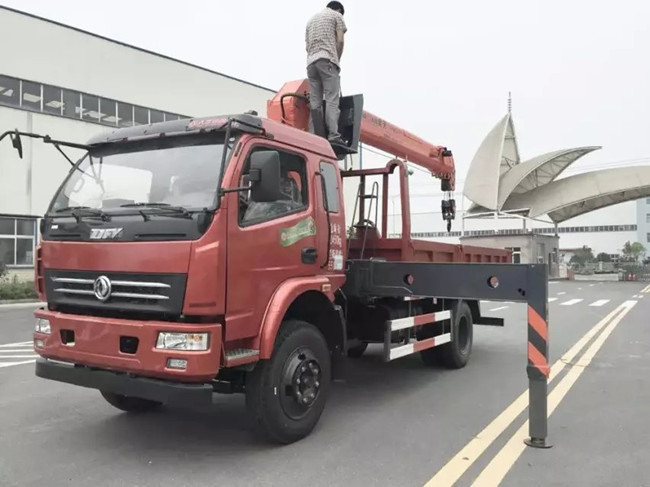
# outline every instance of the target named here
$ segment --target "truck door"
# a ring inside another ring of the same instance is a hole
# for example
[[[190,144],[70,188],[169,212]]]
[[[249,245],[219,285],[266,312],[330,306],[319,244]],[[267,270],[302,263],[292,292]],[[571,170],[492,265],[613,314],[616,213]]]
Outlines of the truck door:
[[[291,151],[269,142],[251,144],[243,153],[247,154],[240,162],[236,171],[240,186],[247,186],[251,153],[262,150],[274,150],[280,154],[281,177],[284,200],[266,203],[249,202],[249,191],[232,195],[239,197],[239,205],[228,204],[228,224],[226,324],[226,341],[256,336],[264,314],[273,294],[281,282],[293,277],[307,276],[317,274],[324,257],[318,254],[317,250],[313,177],[314,171],[309,169],[307,157],[303,153]]]

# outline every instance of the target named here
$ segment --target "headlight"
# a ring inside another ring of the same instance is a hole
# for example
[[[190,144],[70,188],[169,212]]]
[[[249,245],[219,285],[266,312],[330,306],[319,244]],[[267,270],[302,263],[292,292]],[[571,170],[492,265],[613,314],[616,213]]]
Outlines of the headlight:
[[[41,318],[40,318],[36,320],[35,331],[40,333],[49,334],[51,333],[51,329],[49,320]]]
[[[209,333],[188,333],[166,332],[159,332],[156,347],[158,349],[193,351],[203,351],[208,350],[209,344]]]

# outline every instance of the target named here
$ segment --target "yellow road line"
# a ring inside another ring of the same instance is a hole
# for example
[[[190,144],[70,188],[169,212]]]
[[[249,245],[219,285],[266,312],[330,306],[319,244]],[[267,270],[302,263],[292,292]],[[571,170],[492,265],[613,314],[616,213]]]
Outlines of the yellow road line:
[[[642,291],[642,293],[650,293],[650,285],[649,285],[645,287]]]
[[[468,443],[427,482],[424,487],[439,487],[452,486],[473,464],[480,456],[505,430],[528,405],[528,388],[523,393]],[[612,311],[593,327],[557,361],[552,366],[548,383],[550,384],[554,379],[565,367],[566,363],[570,363],[586,344],[621,310],[623,304]]]
[[[552,391],[548,398],[548,416],[550,416],[569,391],[600,349],[612,332],[634,305],[637,301],[629,301],[623,304],[624,310],[611,321],[602,333],[594,341],[578,361]],[[472,486],[498,486],[519,457],[525,448],[524,440],[527,436],[528,420],[525,422],[491,461],[476,479]]]

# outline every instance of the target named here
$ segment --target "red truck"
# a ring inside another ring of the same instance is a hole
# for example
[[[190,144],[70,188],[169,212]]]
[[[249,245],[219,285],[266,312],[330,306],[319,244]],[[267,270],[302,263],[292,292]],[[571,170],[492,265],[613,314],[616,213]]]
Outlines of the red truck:
[[[320,419],[334,378],[343,377],[345,359],[362,355],[370,343],[382,344],[386,362],[418,352],[424,364],[460,368],[467,364],[473,343],[473,325],[503,325],[503,320],[480,315],[480,299],[530,301],[530,293],[547,282],[539,266],[513,265],[507,250],[446,244],[411,239],[407,161],[425,168],[441,181],[443,218],[449,223],[455,218],[453,154],[446,148],[428,143],[363,110],[363,96],[355,95],[341,99],[340,129],[348,144],[334,147],[322,135],[321,117],[309,111],[306,80],[287,83],[268,103],[266,119],[254,113],[179,120],[117,129],[82,144],[58,141],[38,134],[8,132],[20,153],[22,135],[41,138],[59,148],[69,146],[86,151],[61,184],[41,222],[35,269],[36,290],[47,306],[35,311],[34,347],[39,356],[34,369],[38,377],[100,390],[105,400],[121,410],[143,412],[165,404],[210,403],[216,393],[243,393],[254,427],[275,442],[290,443],[308,435]],[[343,160],[359,150],[360,141],[396,156],[380,169],[340,169]],[[402,213],[401,238],[389,238],[387,229],[389,178],[398,172]],[[354,209],[345,208],[343,185],[359,185]],[[345,213],[351,209],[354,224],[347,228]],[[310,116],[314,116],[315,134],[307,130]],[[545,301],[545,289],[539,288],[539,297]]]

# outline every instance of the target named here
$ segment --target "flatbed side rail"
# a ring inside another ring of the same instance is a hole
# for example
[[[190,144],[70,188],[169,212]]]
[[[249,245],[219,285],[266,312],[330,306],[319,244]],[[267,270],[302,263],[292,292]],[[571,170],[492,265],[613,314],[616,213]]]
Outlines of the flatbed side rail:
[[[347,262],[347,279],[344,291],[347,296],[363,299],[387,297],[433,297],[445,299],[507,301],[527,303],[527,374],[529,381],[529,438],[525,441],[529,447],[548,448],[547,402],[548,380],[550,372],[549,358],[548,311],[548,276],[546,264],[464,263],[441,263],[399,262],[371,259],[367,260],[351,260]]]

